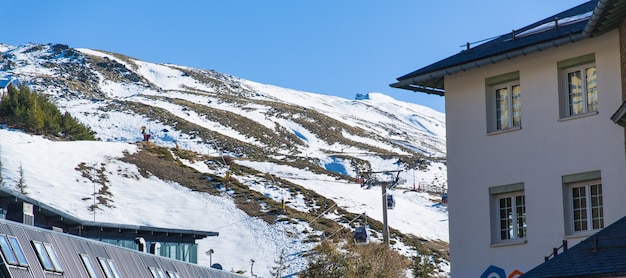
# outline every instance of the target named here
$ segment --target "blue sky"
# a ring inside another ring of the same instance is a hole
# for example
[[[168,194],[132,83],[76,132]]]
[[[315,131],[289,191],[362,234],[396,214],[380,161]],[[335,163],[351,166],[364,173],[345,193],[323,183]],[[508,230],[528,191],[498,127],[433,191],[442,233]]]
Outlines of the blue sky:
[[[21,0],[2,3],[6,13],[3,22],[0,42],[13,45],[30,43],[63,43],[75,48],[90,48],[115,52],[151,62],[176,64],[205,69],[211,69],[253,81],[309,92],[339,96],[352,100],[357,93],[380,92],[401,100],[417,103],[445,113],[444,98],[388,87],[400,76],[459,52],[465,43],[479,41],[517,29],[585,2],[584,0],[562,0],[556,1],[536,0],[514,1],[492,0],[475,1],[459,0],[441,0],[431,1],[409,0],[382,1],[378,0],[342,1],[323,0],[311,1],[244,1],[238,0],[206,1],[196,0],[164,1],[160,0],[54,1]]]

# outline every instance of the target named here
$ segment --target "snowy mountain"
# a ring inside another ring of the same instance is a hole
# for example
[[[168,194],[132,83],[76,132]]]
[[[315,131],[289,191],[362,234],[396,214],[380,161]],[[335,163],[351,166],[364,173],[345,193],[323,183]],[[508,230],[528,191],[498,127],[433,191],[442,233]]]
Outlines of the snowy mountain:
[[[82,218],[106,222],[213,231],[220,232],[220,237],[203,239],[199,244],[200,255],[213,248],[212,261],[221,263],[227,270],[253,272],[260,277],[268,277],[281,251],[288,253],[290,274],[306,268],[306,261],[301,255],[329,236],[347,237],[356,224],[369,224],[373,241],[382,241],[380,224],[383,220],[380,185],[392,183],[398,170],[396,187],[390,190],[398,205],[388,212],[393,248],[405,256],[415,256],[417,243],[431,253],[423,255],[439,258],[441,271],[446,272],[448,230],[446,209],[438,206],[440,194],[446,187],[444,115],[425,106],[398,101],[379,93],[360,94],[353,100],[266,85],[213,71],[168,64],[156,64],[105,51],[71,48],[65,45],[33,44],[14,46],[1,44],[0,77],[11,76],[28,85],[36,92],[45,94],[63,111],[67,111],[95,131],[98,142],[61,142],[26,134],[6,127],[0,131],[0,157],[4,186],[14,187],[22,175],[27,180],[29,196]],[[111,196],[94,211],[88,209],[96,196],[94,186],[110,190]],[[363,172],[373,186],[369,190],[354,181]],[[199,256],[200,264],[208,265],[209,257]],[[334,224],[319,224],[329,220]]]

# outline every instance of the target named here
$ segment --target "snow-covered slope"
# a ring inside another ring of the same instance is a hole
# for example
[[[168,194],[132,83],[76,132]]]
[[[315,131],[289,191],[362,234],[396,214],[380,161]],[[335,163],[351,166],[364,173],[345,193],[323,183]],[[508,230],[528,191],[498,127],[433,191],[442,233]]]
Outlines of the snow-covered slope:
[[[4,185],[12,188],[20,177],[20,166],[27,181],[29,196],[85,219],[109,222],[212,231],[220,232],[220,237],[201,240],[199,254],[214,248],[213,261],[219,262],[228,270],[249,270],[251,258],[255,260],[254,273],[266,278],[282,249],[290,255],[290,272],[303,270],[307,261],[297,255],[316,244],[305,240],[302,231],[314,232],[308,223],[288,224],[284,222],[269,224],[240,210],[229,195],[218,196],[192,191],[183,185],[155,177],[143,178],[135,165],[119,160],[124,154],[138,152],[136,142],[142,141],[141,126],[148,127],[153,144],[190,150],[205,155],[235,157],[237,163],[294,183],[332,200],[340,207],[352,213],[366,213],[368,217],[382,221],[380,187],[362,189],[354,180],[360,171],[379,172],[401,170],[398,186],[392,191],[397,201],[396,209],[388,211],[390,228],[428,240],[448,242],[447,212],[436,204],[437,195],[410,190],[416,188],[439,192],[446,189],[445,142],[444,114],[422,106],[399,101],[378,93],[371,93],[352,100],[282,88],[250,81],[212,71],[167,64],[155,64],[112,53],[87,49],[73,49],[63,45],[30,44],[18,47],[1,45],[0,75],[11,75],[28,84],[34,91],[46,94],[63,110],[69,112],[97,133],[98,142],[55,142],[7,129],[0,130],[0,155]],[[87,198],[93,195],[93,184],[75,169],[79,164],[102,165],[108,178],[114,206],[90,212]],[[301,196],[292,194],[256,176],[234,176],[238,181],[276,201],[286,199],[290,208],[305,211],[311,210]],[[205,162],[180,160],[200,172],[224,176],[225,167],[209,167]],[[411,247],[399,242],[392,247],[407,256],[413,255]],[[208,257],[200,256],[200,263],[208,265]],[[305,161],[306,167],[290,162]],[[388,179],[383,172],[375,178]],[[325,218],[335,219],[330,212]]]

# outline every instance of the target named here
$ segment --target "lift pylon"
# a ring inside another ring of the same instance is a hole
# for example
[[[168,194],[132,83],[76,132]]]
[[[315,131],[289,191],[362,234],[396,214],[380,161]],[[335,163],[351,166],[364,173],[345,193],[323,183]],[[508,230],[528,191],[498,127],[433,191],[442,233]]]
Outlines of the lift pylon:
[[[382,199],[383,217],[383,240],[385,244],[389,245],[390,242],[389,237],[388,220],[387,213],[388,209],[387,194],[387,190],[388,188],[392,189],[395,188],[399,180],[399,175],[402,170],[394,170],[390,171],[375,171],[361,172],[362,175],[366,175],[369,177],[367,182],[368,182],[372,185],[380,185],[382,191],[381,195]],[[376,173],[396,173],[395,179],[391,181],[377,181],[371,179],[371,175]]]

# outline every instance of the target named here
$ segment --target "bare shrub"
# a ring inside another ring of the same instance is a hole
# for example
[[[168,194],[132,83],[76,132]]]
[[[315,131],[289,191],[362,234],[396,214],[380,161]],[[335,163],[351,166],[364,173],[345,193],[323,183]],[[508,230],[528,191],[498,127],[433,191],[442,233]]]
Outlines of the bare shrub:
[[[394,251],[384,244],[370,244],[362,246],[348,245],[350,246],[344,246],[345,250],[340,250],[338,245],[330,241],[325,241],[316,248],[314,252],[309,258],[308,268],[300,276],[304,278],[319,277],[375,278],[376,277],[402,277],[407,275],[405,273],[410,264],[407,259]]]

